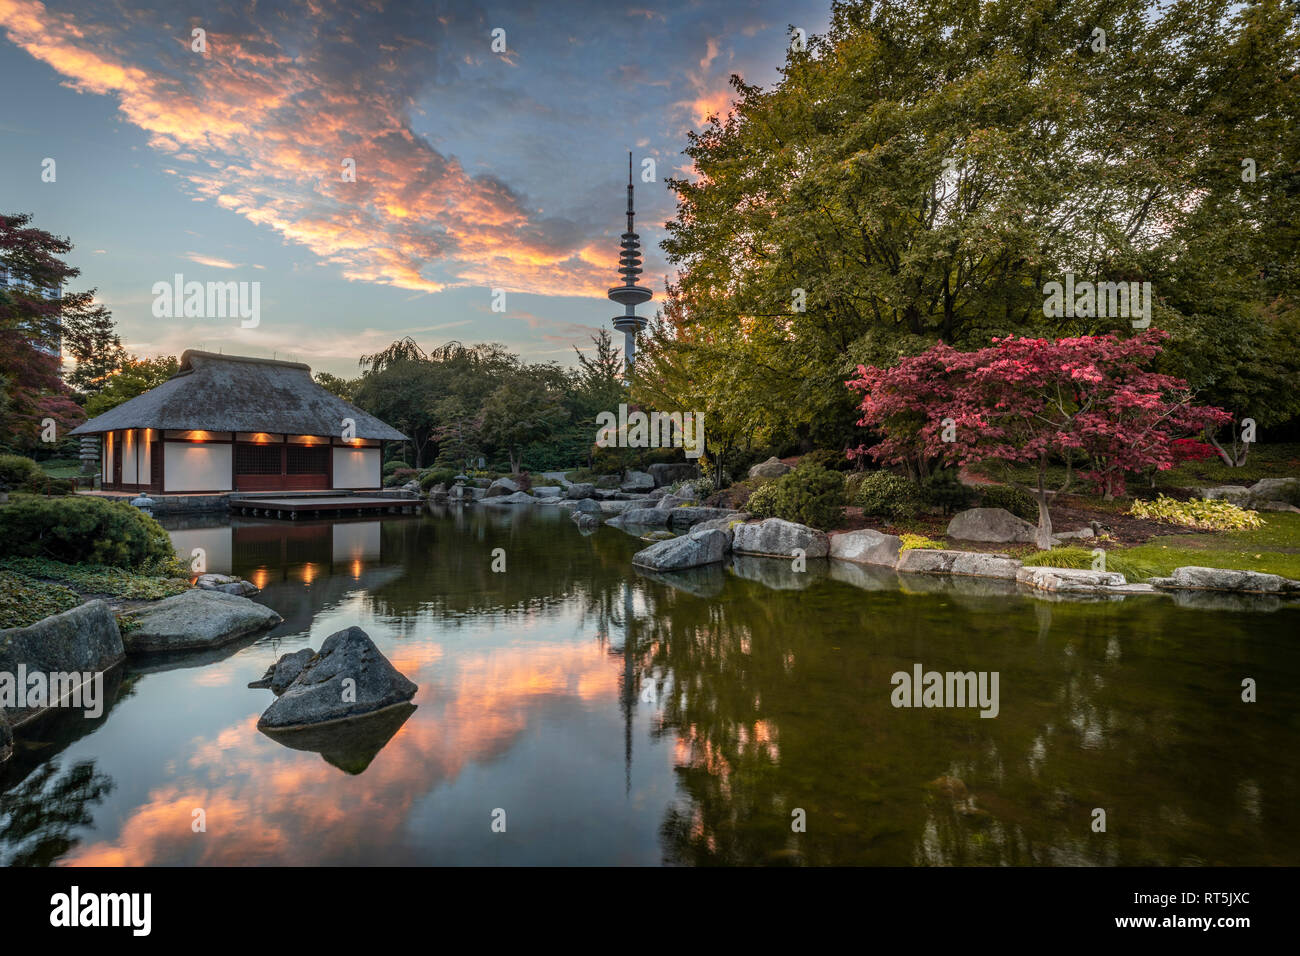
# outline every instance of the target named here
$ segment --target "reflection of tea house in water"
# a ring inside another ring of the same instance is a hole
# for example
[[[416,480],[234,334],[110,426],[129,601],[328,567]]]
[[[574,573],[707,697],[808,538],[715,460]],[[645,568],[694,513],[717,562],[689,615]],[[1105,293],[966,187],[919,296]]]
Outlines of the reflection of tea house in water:
[[[380,489],[383,442],[406,439],[400,432],[315,383],[306,364],[188,350],[182,356],[179,372],[161,385],[77,427],[72,435],[101,435],[101,479],[103,489],[160,493],[217,493],[229,491],[299,491]]]

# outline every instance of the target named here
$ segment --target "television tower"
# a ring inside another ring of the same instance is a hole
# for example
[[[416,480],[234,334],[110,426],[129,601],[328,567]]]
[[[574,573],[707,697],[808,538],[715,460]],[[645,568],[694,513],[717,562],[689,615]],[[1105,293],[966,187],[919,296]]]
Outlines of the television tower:
[[[626,372],[630,379],[635,355],[635,334],[647,325],[649,319],[636,315],[635,306],[650,300],[653,294],[651,289],[636,285],[636,279],[642,273],[639,236],[634,230],[633,181],[633,154],[629,151],[629,179],[627,187],[627,231],[621,235],[620,273],[624,278],[623,284],[612,288],[608,291],[608,298],[624,307],[624,314],[613,317],[612,322],[614,328],[624,333],[624,351]]]

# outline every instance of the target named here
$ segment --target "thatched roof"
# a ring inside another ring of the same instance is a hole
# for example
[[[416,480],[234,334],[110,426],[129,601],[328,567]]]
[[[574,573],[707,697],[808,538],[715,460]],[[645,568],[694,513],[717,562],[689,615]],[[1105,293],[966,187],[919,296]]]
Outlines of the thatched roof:
[[[299,363],[188,350],[182,354],[179,372],[159,386],[79,425],[70,434],[89,434],[132,428],[325,435],[340,435],[344,417],[356,420],[356,437],[366,439],[405,440],[405,435],[313,382],[309,366]]]

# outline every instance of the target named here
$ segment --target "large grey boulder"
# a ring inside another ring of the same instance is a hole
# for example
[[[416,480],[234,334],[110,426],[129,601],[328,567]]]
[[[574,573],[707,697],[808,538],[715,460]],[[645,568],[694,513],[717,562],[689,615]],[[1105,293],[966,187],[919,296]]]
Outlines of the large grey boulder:
[[[733,551],[742,554],[792,557],[796,549],[801,549],[806,557],[826,557],[829,553],[829,540],[825,533],[800,524],[776,518],[769,518],[761,521],[737,526],[734,530]]]
[[[968,552],[954,550],[915,548],[901,551],[896,567],[898,571],[913,573],[947,574],[952,572],[953,566],[958,557]]]
[[[1277,575],[1251,571],[1193,566],[1186,566],[1175,569],[1169,578],[1154,579],[1149,583],[1162,588],[1249,592],[1271,594],[1300,591],[1300,583]]]
[[[629,470],[625,475],[620,486],[621,490],[625,492],[648,492],[655,488],[655,479],[647,472]]]
[[[269,688],[278,696],[284,692],[316,655],[315,651],[308,647],[282,656],[269,668],[261,679],[249,684],[249,688]]]
[[[363,716],[410,701],[418,687],[394,668],[361,628],[350,627],[328,636],[318,653],[262,715],[257,725],[260,730],[286,730]]]
[[[683,536],[661,541],[637,553],[632,560],[634,565],[660,571],[668,571],[702,566],[722,561],[727,553],[729,542],[727,533],[717,530],[691,531]]]
[[[521,490],[517,482],[505,477],[501,477],[491,482],[486,492],[485,498],[490,498],[511,495]]]
[[[199,575],[195,582],[196,587],[207,590],[213,590],[240,596],[247,596],[258,593],[259,589],[250,582],[234,576],[212,573]]]
[[[631,500],[617,499],[599,501],[599,506],[602,513],[606,515],[619,515],[631,509],[639,507],[639,503]]]
[[[1015,581],[1022,564],[1020,560],[1004,555],[991,554],[976,552],[960,552],[953,562],[949,573],[956,575],[1002,579]]]
[[[792,466],[782,462],[774,456],[767,460],[751,467],[748,472],[748,478],[775,478],[783,476],[793,470]]]
[[[534,496],[539,499],[558,499],[564,497],[564,489],[557,486],[535,486],[531,489]]]
[[[696,532],[708,530],[717,530],[726,534],[728,550],[732,547],[734,540],[734,529],[747,521],[750,516],[748,512],[735,512],[725,516],[699,522],[692,527],[692,532]]]
[[[1239,485],[1224,485],[1215,487],[1201,488],[1200,493],[1201,497],[1211,500],[1225,500],[1230,503],[1245,507],[1249,505],[1252,497],[1251,490],[1245,486]]]
[[[269,608],[243,597],[212,591],[194,589],[128,613],[123,618],[134,623],[136,627],[128,629],[124,640],[128,653],[160,652],[214,647],[274,626],[282,622],[281,616]]]
[[[589,482],[571,483],[565,490],[565,496],[571,500],[578,500],[594,497],[595,485]]]
[[[1082,593],[1102,593],[1127,585],[1123,574],[1085,569],[1073,569],[1036,566],[1027,566],[1019,569],[1016,576],[1017,581],[1030,587],[1051,592]]]
[[[621,479],[619,475],[616,474],[612,475],[604,475],[597,478],[594,482],[596,490],[617,490],[621,484]]]
[[[878,565],[892,567],[897,564],[902,540],[897,536],[885,534],[871,529],[863,529],[831,535],[829,541],[831,557],[856,563]]]
[[[1036,526],[1000,508],[974,508],[957,513],[950,521],[946,533],[949,538],[968,541],[1006,543],[1034,543],[1037,535]]]
[[[693,463],[657,463],[649,466],[647,470],[652,477],[656,488],[672,484],[678,481],[696,477],[698,473],[697,465]]]
[[[689,528],[705,521],[731,517],[739,513],[731,509],[696,506],[683,506],[668,510],[668,521],[670,526],[676,528]]]
[[[489,505],[508,505],[531,504],[535,503],[536,499],[528,493],[523,491],[518,491],[514,493],[489,497],[484,499],[484,504]]]
[[[667,510],[689,505],[694,504],[696,500],[668,493],[659,498],[655,506],[661,509]]]
[[[1272,501],[1290,503],[1291,498],[1300,490],[1300,478],[1292,477],[1282,478],[1264,478],[1249,487],[1249,491],[1251,498],[1257,501]]]
[[[656,488],[645,496],[645,500],[649,502],[657,502],[671,494],[671,488],[667,486]]]
[[[27,674],[40,673],[47,675],[101,673],[122,663],[126,656],[116,619],[108,605],[102,600],[94,600],[25,627],[0,630],[0,674],[17,675],[21,666]],[[45,706],[6,707],[0,702],[0,711],[11,725],[17,727],[47,710]],[[216,592],[200,592],[225,598]]]
[[[625,511],[615,519],[611,519],[610,523],[616,521],[621,525],[633,525],[643,527],[667,527],[670,511],[654,508],[633,508]]]
[[[579,513],[595,515],[603,514],[602,503],[592,498],[585,498],[578,501],[574,507],[575,513]]]

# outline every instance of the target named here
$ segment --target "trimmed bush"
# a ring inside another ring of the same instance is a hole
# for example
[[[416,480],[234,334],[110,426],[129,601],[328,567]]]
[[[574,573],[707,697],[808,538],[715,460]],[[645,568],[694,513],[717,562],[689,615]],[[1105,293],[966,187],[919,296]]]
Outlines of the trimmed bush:
[[[0,454],[0,485],[11,491],[27,490],[30,483],[34,483],[43,479],[44,475],[40,467],[31,459],[24,456],[7,454]]]
[[[870,473],[858,486],[856,503],[863,508],[865,513],[899,519],[915,518],[921,511],[924,503],[921,488],[915,483],[901,476],[883,470]]]
[[[762,517],[775,517],[821,529],[833,528],[843,521],[843,499],[844,478],[842,474],[814,465],[801,465],[794,470],[760,487],[749,499],[745,506],[750,513]]]
[[[167,532],[151,517],[123,502],[114,502],[91,496],[48,498],[20,495],[0,509],[0,557],[44,557],[71,564],[91,564],[133,569],[159,565],[175,558],[175,552]]]
[[[922,501],[929,507],[937,510],[946,515],[968,508],[975,499],[974,490],[962,484],[955,469],[942,469],[929,476],[920,486]]]
[[[436,485],[440,483],[450,487],[457,472],[451,469],[444,469],[430,468],[420,473],[419,481],[422,490],[427,491]]]
[[[1024,520],[1037,523],[1039,515],[1037,502],[1031,494],[1023,489],[1012,486],[998,485],[990,485],[979,488],[980,506],[987,508],[1001,508]]]

